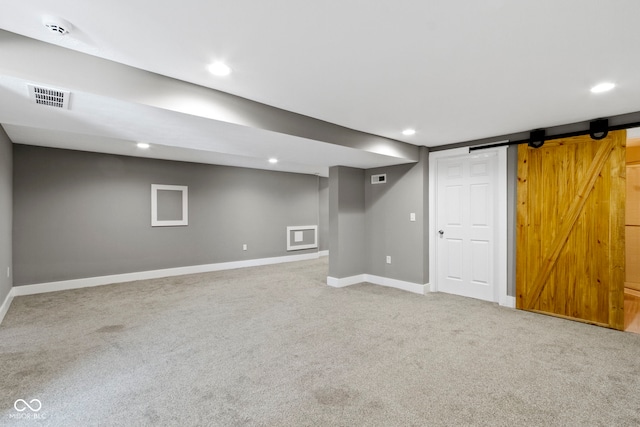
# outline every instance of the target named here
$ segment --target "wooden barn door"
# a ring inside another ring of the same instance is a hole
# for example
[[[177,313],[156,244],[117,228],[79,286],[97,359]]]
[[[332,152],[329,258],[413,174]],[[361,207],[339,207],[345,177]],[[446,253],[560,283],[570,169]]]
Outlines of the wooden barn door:
[[[524,145],[519,145],[518,158],[516,276],[517,308],[545,313],[617,329],[624,328],[625,202],[625,153],[626,131],[616,131],[599,141],[592,140],[588,135],[547,142],[537,150]]]

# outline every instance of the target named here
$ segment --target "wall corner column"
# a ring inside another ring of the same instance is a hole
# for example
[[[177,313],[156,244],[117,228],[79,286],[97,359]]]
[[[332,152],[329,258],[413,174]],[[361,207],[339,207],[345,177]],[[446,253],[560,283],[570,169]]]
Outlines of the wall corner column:
[[[361,277],[365,274],[365,221],[364,170],[360,169],[341,166],[334,166],[329,169],[329,276],[326,282],[333,286],[344,286],[362,281]]]

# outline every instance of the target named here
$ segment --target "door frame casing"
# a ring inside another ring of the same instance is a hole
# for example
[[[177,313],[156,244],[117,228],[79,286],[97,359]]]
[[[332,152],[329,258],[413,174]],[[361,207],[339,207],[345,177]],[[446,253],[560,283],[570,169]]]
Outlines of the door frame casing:
[[[497,214],[494,232],[495,245],[494,252],[494,301],[503,306],[515,308],[515,298],[507,295],[507,238],[508,233],[507,216],[507,146],[486,149],[481,152],[495,152],[497,156],[497,167],[496,196],[494,202],[494,210]],[[440,159],[466,156],[470,154],[469,147],[429,152],[429,280],[431,292],[438,292],[438,286],[436,242],[437,230],[437,164]]]

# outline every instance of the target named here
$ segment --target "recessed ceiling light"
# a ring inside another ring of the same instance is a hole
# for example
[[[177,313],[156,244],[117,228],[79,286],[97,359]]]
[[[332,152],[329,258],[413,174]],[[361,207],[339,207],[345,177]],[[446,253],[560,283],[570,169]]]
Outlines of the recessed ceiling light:
[[[141,142],[142,143],[137,143],[137,147],[142,149],[146,149],[150,148],[150,144]]]
[[[409,136],[413,135],[417,132],[413,129],[409,128],[402,131],[402,135]]]
[[[208,69],[213,75],[223,77],[221,76],[226,76],[230,74],[231,72],[231,68],[223,62],[218,61],[213,63],[208,66]]]
[[[592,87],[590,90],[593,93],[599,93],[606,92],[613,89],[616,85],[614,83],[608,82],[604,82]]]
[[[274,164],[278,163],[278,159],[276,158],[269,158],[269,163]]]

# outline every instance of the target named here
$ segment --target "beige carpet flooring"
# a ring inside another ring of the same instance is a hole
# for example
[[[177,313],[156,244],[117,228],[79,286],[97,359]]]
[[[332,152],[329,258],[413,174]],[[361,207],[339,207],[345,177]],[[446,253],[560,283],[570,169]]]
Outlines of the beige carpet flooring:
[[[0,425],[113,426],[455,426],[467,425],[525,426],[640,426],[640,336],[500,307],[494,304],[443,294],[418,295],[366,283],[336,290],[326,286],[327,259],[120,284],[15,298],[0,330]],[[14,401],[38,399],[43,408],[37,413],[15,411]]]

